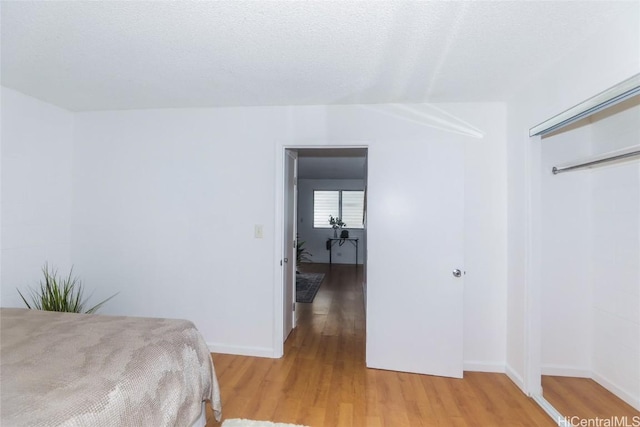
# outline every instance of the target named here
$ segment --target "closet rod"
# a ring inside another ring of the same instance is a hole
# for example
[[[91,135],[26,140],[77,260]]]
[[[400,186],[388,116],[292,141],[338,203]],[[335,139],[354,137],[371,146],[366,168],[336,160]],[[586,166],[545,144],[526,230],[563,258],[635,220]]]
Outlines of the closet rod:
[[[633,157],[640,156],[640,150],[630,152],[616,155],[600,159],[563,167],[553,167],[551,172],[555,175],[556,174],[589,167],[602,164]]]
[[[572,123],[601,111],[640,93],[640,72],[610,88],[553,117],[538,125],[531,128],[529,132],[530,137],[547,134],[560,129]]]

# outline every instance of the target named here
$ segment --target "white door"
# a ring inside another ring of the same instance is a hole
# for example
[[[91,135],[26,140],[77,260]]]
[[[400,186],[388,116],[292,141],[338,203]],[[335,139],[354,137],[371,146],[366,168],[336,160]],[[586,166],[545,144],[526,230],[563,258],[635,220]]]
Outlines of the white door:
[[[286,150],[285,162],[284,221],[284,257],[283,264],[284,288],[284,333],[283,340],[285,341],[292,330],[295,326],[295,301],[296,271],[296,254],[297,256],[296,243],[297,224],[296,217],[297,191],[297,153],[290,150]]]
[[[367,217],[368,222],[367,337],[367,367],[462,378],[463,298],[464,269],[463,262],[464,177],[464,154],[462,142],[448,137],[446,143],[432,141],[389,144],[378,144],[369,148],[368,200]],[[454,270],[461,270],[460,277],[454,277]]]

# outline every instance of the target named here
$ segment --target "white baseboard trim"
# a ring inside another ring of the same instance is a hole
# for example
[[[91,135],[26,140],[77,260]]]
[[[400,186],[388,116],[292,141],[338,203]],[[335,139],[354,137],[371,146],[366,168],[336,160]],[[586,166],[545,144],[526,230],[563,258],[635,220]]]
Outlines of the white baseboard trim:
[[[477,372],[498,373],[505,373],[505,367],[504,363],[492,362],[466,361],[463,364],[463,371]]]
[[[605,378],[598,374],[593,372],[591,376],[592,379],[618,397],[633,407],[640,412],[640,397],[634,396],[618,387],[613,384]]]
[[[236,346],[224,344],[216,343],[207,343],[210,352],[215,353],[231,354],[236,355],[259,357],[272,358],[278,358],[274,355],[274,351],[272,348],[258,347],[254,347]]]
[[[509,365],[507,363],[506,367],[505,372],[508,377],[523,393],[527,394],[526,390],[525,392],[524,382],[523,378]]]
[[[542,375],[557,376],[567,377],[586,378],[592,378],[592,372],[588,369],[577,368],[568,366],[556,365],[543,365],[541,368]]]
[[[570,427],[571,425],[563,415],[545,399],[542,395],[537,394],[530,397],[551,417],[558,426],[563,427]]]

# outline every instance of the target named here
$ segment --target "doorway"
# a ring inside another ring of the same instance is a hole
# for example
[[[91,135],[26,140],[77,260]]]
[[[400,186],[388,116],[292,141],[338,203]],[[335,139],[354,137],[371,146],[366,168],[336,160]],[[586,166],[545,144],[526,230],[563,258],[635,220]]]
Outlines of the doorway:
[[[366,239],[365,202],[367,163],[367,148],[318,147],[314,148],[286,148],[284,153],[283,238],[284,261],[283,266],[283,342],[295,327],[300,304],[306,305],[311,303],[296,301],[296,281],[306,274],[300,270],[315,270],[349,265],[354,267],[353,271],[366,271]],[[335,230],[330,223],[330,217],[343,219],[344,225]],[[358,280],[362,281],[362,287],[366,288],[365,274],[360,274]]]
[[[366,367],[462,378],[463,362],[464,217],[464,151],[466,139],[464,135],[443,135],[438,132],[432,139],[385,142],[373,141],[365,147],[346,147],[276,146],[277,163],[276,168],[276,262],[281,263],[284,256],[284,162],[287,150],[294,150],[300,155],[303,149],[367,148],[366,173],[366,226],[363,237],[364,274],[362,299],[366,299]],[[274,283],[274,358],[284,355],[283,326],[286,306],[283,268],[276,268]],[[429,337],[422,341],[415,337]],[[326,254],[322,248],[320,254]]]

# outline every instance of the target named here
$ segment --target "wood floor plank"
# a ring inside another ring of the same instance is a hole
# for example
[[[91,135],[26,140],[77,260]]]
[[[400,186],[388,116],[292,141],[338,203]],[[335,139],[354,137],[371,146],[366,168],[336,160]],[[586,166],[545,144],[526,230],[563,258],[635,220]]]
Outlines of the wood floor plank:
[[[542,379],[543,392],[545,399],[553,405],[562,415],[586,420],[598,418],[603,419],[611,419],[615,417],[626,417],[630,425],[636,420],[636,425],[640,425],[640,412],[611,393],[592,379],[584,378],[549,376],[544,375]]]
[[[281,359],[274,359],[218,354],[212,355],[220,383],[223,402],[223,418],[243,418],[302,424],[314,427],[352,426],[356,427],[475,426],[552,426],[556,425],[533,401],[525,396],[504,374],[466,373],[463,380],[372,369],[367,369],[365,363],[365,317],[362,290],[362,270],[351,265],[335,265],[311,264],[303,266],[304,271],[325,273],[325,278],[313,303],[297,305],[297,326],[285,342],[285,356]],[[209,408],[207,427],[218,427]]]

